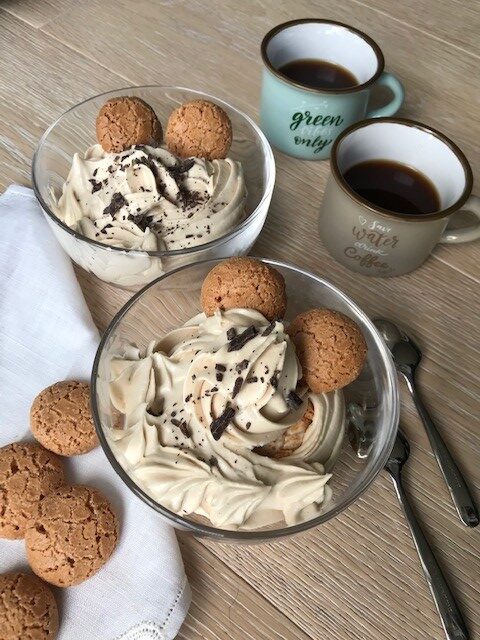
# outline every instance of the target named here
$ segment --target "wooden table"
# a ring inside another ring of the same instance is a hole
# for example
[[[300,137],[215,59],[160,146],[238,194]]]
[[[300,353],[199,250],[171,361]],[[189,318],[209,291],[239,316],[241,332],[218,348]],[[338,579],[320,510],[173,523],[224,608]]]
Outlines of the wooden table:
[[[477,176],[480,166],[479,3],[456,0],[337,0],[281,2],[260,0],[223,2],[158,0],[3,0],[0,6],[0,58],[3,101],[0,107],[0,186],[15,182],[29,184],[31,152],[43,131],[63,110],[95,93],[132,84],[178,84],[213,92],[257,118],[260,78],[259,42],[272,25],[297,17],[327,17],[349,23],[369,33],[383,48],[388,68],[404,80],[407,98],[401,114],[432,124],[453,138],[464,150]],[[300,537],[259,547],[225,546],[178,535],[193,592],[193,603],[179,636],[185,640],[209,639],[434,640],[444,637],[407,529],[388,478],[383,473],[365,495],[337,519]],[[426,354],[419,379],[431,412],[480,501],[479,349],[480,274],[480,242],[459,246],[438,246],[430,260],[413,274],[390,280],[368,279],[345,270],[328,256],[317,235],[316,218],[329,168],[327,163],[303,163],[276,152],[277,182],[268,219],[253,253],[294,262],[333,281],[370,313],[396,318],[415,331]],[[412,443],[412,457],[407,469],[408,490],[469,623],[472,638],[480,638],[480,583],[479,530],[467,530],[458,520],[412,403],[402,388],[402,423]],[[102,330],[129,295],[76,271],[95,320]]]

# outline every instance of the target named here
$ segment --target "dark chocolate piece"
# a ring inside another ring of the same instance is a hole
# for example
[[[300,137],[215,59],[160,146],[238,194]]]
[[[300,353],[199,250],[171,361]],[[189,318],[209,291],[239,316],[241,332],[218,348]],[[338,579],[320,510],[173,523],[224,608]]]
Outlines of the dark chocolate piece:
[[[103,211],[103,215],[110,215],[112,216],[120,210],[124,206],[128,205],[127,201],[121,193],[117,192],[112,195],[110,203],[107,207],[105,207]]]
[[[249,360],[245,359],[243,360],[235,366],[237,373],[240,373],[247,368],[249,364]]]
[[[286,398],[286,402],[289,407],[293,410],[297,409],[298,408],[302,405],[303,401],[300,396],[293,391],[290,391],[290,392]]]
[[[254,338],[257,334],[257,330],[254,325],[251,325],[240,334],[231,339],[228,345],[227,350],[228,352],[239,350],[244,347],[247,342]]]
[[[222,364],[218,363],[215,364],[215,369],[220,372],[224,373],[226,370],[226,366]]]
[[[171,421],[174,426],[178,427],[184,436],[188,438],[191,434],[187,424],[184,420],[181,421],[177,419],[172,419]]]
[[[270,381],[270,383],[274,389],[277,389],[278,385],[278,377],[279,373],[277,370],[271,377],[269,381]]]
[[[227,340],[230,341],[232,340],[236,337],[237,333],[236,329],[233,327],[231,327],[231,328],[227,330]]]
[[[274,319],[264,330],[262,333],[262,336],[267,336],[272,333],[272,332],[274,329],[276,324],[276,320]]]
[[[240,376],[236,378],[232,392],[232,398],[235,398],[236,396],[239,392],[242,386],[243,382],[243,377]]]
[[[212,435],[215,440],[219,440],[225,430],[236,413],[232,407],[227,406],[223,413],[217,418],[212,421],[210,428]]]
[[[91,192],[92,194],[98,191],[102,188],[102,183],[93,179],[92,179],[87,180],[91,183],[92,187]]]

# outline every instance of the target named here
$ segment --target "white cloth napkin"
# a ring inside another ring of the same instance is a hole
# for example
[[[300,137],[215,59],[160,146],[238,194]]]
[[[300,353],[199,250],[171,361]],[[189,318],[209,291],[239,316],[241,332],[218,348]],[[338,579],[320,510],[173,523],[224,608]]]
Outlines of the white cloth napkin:
[[[30,189],[12,185],[0,198],[0,397],[0,446],[22,439],[30,439],[28,410],[35,395],[45,387],[59,380],[71,378],[88,380],[98,342],[98,335],[69,260],[55,240]],[[60,612],[61,625],[58,640],[170,640],[176,636],[188,609],[190,593],[174,531],[125,487],[98,446],[93,452],[65,460],[69,481],[96,486],[110,498],[119,516],[121,527],[119,544],[111,559],[95,576],[80,585],[65,589],[54,589]],[[27,568],[23,541],[0,540],[0,573],[20,568]]]

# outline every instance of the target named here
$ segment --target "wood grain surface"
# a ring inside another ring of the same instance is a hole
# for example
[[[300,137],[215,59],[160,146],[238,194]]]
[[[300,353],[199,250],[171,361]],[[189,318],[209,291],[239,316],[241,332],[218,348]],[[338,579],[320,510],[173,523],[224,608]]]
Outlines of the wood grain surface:
[[[343,0],[279,2],[272,0],[227,1],[69,0],[4,0],[0,5],[0,58],[3,100],[0,105],[0,188],[14,182],[30,184],[30,163],[35,144],[47,126],[67,108],[94,93],[131,84],[178,84],[211,92],[230,101],[257,119],[260,76],[259,41],[270,27],[289,18],[312,16],[342,20],[368,32],[383,48],[388,69],[402,77],[407,93],[402,115],[424,121],[444,131],[465,151],[477,179],[480,166],[479,3],[456,0]],[[300,639],[331,640],[440,640],[444,637],[409,534],[388,478],[383,473],[366,494],[338,518],[311,532],[278,543],[251,547],[222,545],[178,535],[193,592],[193,605],[179,635],[184,640]],[[350,272],[333,261],[322,245],[316,229],[318,210],[329,169],[328,163],[303,163],[276,152],[277,183],[266,225],[252,253],[287,260],[325,276],[356,300],[368,314],[394,317],[412,329],[426,355],[418,378],[427,405],[480,502],[479,348],[480,340],[480,243],[438,247],[426,264],[412,274],[389,280],[369,279]],[[467,530],[458,520],[412,403],[402,388],[402,424],[413,446],[406,472],[407,490],[462,608],[473,639],[480,639],[480,530]],[[102,331],[131,294],[112,287],[77,269],[77,274],[96,323]]]

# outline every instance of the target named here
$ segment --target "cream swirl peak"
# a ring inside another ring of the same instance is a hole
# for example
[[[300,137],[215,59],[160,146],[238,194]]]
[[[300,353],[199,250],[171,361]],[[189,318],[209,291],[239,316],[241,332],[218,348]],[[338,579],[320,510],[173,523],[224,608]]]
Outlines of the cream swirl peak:
[[[257,310],[233,309],[207,317],[202,313],[142,351],[132,346],[112,358],[110,365],[110,395],[113,405],[124,417],[124,426],[109,430],[108,436],[113,453],[137,484],[167,508],[182,515],[195,514],[207,517],[215,527],[249,529],[283,521],[289,526],[319,514],[322,502],[329,497],[329,471],[334,462],[343,438],[345,417],[343,397],[340,391],[315,395],[298,387],[302,373],[295,351],[282,322],[268,322]],[[258,454],[258,448],[275,440],[302,417],[309,398],[313,406],[313,418],[305,433],[301,449],[282,459],[274,459]]]
[[[241,164],[228,158],[209,161],[198,158],[180,159],[162,147],[134,146],[118,154],[105,152],[99,144],[89,148],[83,157],[75,153],[62,194],[53,207],[56,215],[70,227],[87,237],[112,246],[150,251],[183,249],[207,243],[226,234],[245,218],[246,188]]]

